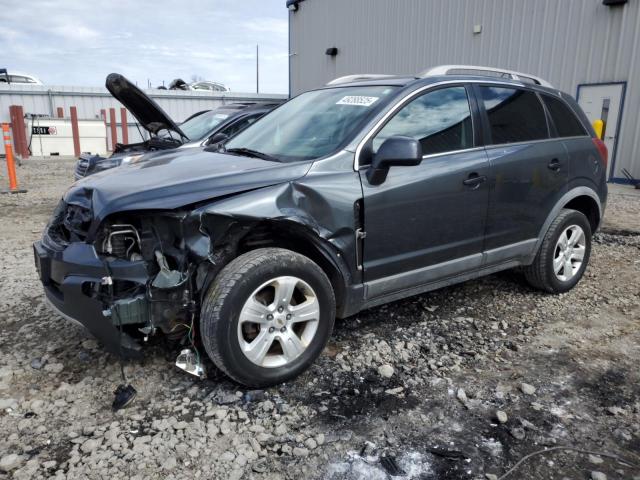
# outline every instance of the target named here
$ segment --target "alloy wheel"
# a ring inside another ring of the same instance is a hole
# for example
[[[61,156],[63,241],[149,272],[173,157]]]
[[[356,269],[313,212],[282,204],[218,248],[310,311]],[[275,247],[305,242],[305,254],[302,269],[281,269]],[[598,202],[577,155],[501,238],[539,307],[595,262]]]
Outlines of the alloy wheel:
[[[291,276],[282,276],[267,281],[255,290],[246,301],[240,313],[238,325],[238,339],[242,352],[254,364],[267,368],[275,368],[284,366],[296,360],[308,347],[315,337],[320,317],[320,305],[316,294],[309,284],[299,278]]]
[[[579,225],[571,225],[564,230],[559,237],[554,251],[553,268],[554,273],[559,280],[565,282],[570,280],[577,274],[581,267],[584,259],[586,248],[586,240],[584,231]]]

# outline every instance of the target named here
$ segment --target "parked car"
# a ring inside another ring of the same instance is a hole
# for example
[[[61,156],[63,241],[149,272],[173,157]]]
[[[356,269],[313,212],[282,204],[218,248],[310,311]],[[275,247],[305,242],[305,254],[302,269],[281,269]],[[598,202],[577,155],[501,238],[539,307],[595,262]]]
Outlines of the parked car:
[[[227,92],[231,90],[222,83],[210,81],[201,81],[190,84],[190,90],[200,90],[216,92]]]
[[[9,71],[4,68],[0,70],[0,83],[18,84],[39,85],[44,85],[39,79],[32,75],[20,72],[14,71]]]
[[[212,81],[200,81],[194,82],[190,84],[179,78],[178,78],[171,81],[168,87],[160,86],[159,85],[158,89],[165,90],[182,90],[186,91],[191,90],[200,90],[216,92],[227,92],[231,90],[228,87],[221,83]]]
[[[204,146],[227,139],[236,134],[279,105],[278,103],[261,103],[249,102],[228,104],[212,110],[194,114],[178,126],[162,109],[157,103],[124,77],[117,74],[112,74],[107,77],[106,86],[110,93],[128,109],[144,129],[151,135],[150,139],[142,142],[124,145],[116,143],[112,156],[106,157],[82,153],[76,165],[75,174],[76,180],[85,176],[139,160],[145,153],[176,148],[190,148]]]
[[[592,236],[600,224],[607,197],[606,172],[607,152],[575,100],[541,80],[520,74],[507,78],[426,73],[417,77],[368,76],[336,80],[325,87],[295,97],[227,142],[223,152],[209,148],[174,150],[154,159],[82,180],[66,191],[40,241],[34,245],[36,263],[49,303],[64,316],[79,321],[113,351],[135,352],[141,347],[135,338],[155,332],[181,338],[186,348],[177,364],[196,374],[199,355],[205,351],[217,367],[242,384],[259,387],[288,381],[302,372],[322,353],[335,321],[368,308],[502,270],[521,267],[530,286],[552,294],[571,290],[583,275],[590,256]]]

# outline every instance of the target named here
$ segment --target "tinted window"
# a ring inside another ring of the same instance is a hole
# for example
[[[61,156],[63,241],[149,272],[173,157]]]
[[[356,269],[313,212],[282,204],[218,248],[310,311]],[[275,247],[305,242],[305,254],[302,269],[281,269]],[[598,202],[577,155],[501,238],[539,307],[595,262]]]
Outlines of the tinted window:
[[[256,121],[262,114],[247,116],[243,118],[237,122],[225,128],[220,132],[225,134],[229,137],[231,137],[243,130]]]
[[[220,110],[212,110],[191,118],[180,125],[180,128],[191,141],[200,140],[210,133],[216,126],[220,124],[228,118],[230,114],[228,111]]]
[[[373,152],[377,150],[384,140],[392,136],[400,135],[412,137],[420,141],[424,155],[434,154],[473,147],[473,135],[470,109],[465,87],[452,87],[437,90],[420,96],[406,105],[386,124],[373,140]]]
[[[543,94],[544,101],[548,109],[559,136],[561,137],[582,136],[588,134],[575,115],[563,101]]]
[[[489,120],[493,144],[498,144],[536,140],[548,138],[548,131],[544,109],[535,93],[518,89],[495,87],[481,87],[482,97]]]

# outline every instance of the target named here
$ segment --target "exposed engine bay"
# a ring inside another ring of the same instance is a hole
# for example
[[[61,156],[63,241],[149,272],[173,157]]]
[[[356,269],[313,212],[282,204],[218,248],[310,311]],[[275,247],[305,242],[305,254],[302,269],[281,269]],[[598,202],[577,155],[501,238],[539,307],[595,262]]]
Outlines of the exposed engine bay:
[[[127,144],[116,143],[113,153],[114,154],[145,152],[173,149],[182,146],[183,142],[181,139],[172,137],[168,135],[166,136],[153,136],[142,142]]]
[[[148,273],[148,279],[145,284],[115,279],[100,285],[96,293],[109,308],[112,322],[131,336],[147,338],[159,331],[172,340],[195,347],[195,322],[197,314],[197,300],[193,294],[197,291],[195,265],[188,261],[182,233],[182,217],[170,216],[158,221],[157,217],[117,218],[105,224],[98,233],[94,244],[98,255],[102,257],[106,266],[116,261],[143,262]]]

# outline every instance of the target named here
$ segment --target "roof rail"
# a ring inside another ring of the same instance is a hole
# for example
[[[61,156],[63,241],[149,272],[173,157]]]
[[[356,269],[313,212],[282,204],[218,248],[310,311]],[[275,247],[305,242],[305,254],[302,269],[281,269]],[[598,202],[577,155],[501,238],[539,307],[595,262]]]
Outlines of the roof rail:
[[[418,77],[426,77],[439,75],[458,74],[469,74],[505,77],[543,86],[553,88],[553,85],[547,81],[539,77],[526,73],[522,73],[515,71],[484,66],[462,65],[442,65],[431,68],[420,73]],[[464,73],[454,71],[460,71],[464,71]]]
[[[397,75],[377,74],[356,74],[354,75],[350,75],[339,77],[327,83],[326,85],[337,85],[341,84],[354,82],[359,81],[371,80],[395,77]]]

